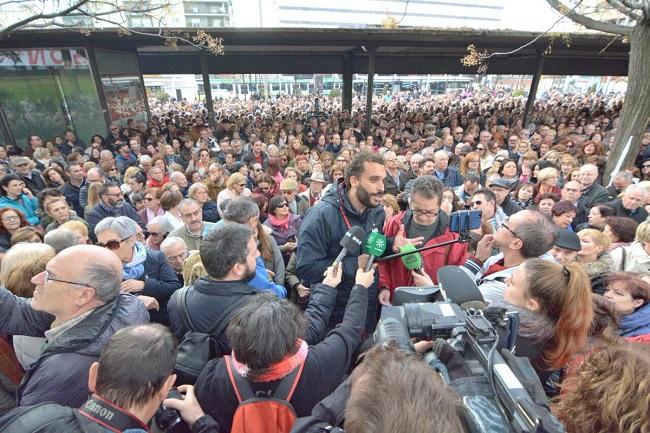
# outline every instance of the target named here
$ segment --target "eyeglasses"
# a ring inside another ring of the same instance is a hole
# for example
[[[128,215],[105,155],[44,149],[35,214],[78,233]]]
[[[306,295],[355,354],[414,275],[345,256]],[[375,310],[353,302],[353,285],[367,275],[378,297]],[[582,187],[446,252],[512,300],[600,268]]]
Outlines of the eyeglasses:
[[[21,218],[18,216],[13,215],[15,216],[10,216],[2,217],[2,221],[13,221],[18,220]]]
[[[278,208],[284,208],[288,207],[288,203],[284,202],[286,203],[283,203],[279,205],[278,204]]]
[[[438,211],[428,210],[415,209],[411,209],[411,212],[416,215],[422,216],[426,216],[435,217],[438,215]]]
[[[513,237],[518,238],[519,238],[517,234],[511,229],[508,226],[506,222],[502,222],[501,227],[506,229],[507,231],[511,233]]]
[[[76,282],[54,278],[51,276],[47,270],[43,270],[44,278],[44,283],[47,284],[47,282],[51,281],[58,282],[75,285],[83,287],[92,287],[85,283]]]
[[[119,249],[122,243],[131,238],[133,236],[129,236],[125,238],[120,240],[111,240],[105,243],[105,244],[101,243],[97,243],[97,246],[103,247],[108,249],[112,251]]]

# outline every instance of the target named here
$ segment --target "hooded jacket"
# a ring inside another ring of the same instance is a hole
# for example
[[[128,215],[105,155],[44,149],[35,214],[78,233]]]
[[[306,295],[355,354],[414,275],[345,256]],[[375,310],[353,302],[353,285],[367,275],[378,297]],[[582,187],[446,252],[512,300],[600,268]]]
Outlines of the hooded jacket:
[[[101,350],[113,334],[122,328],[132,325],[149,323],[149,315],[143,304],[131,294],[122,294],[113,300],[93,310],[82,320],[52,339],[47,341],[37,361],[28,368],[17,392],[17,405],[32,405],[45,402],[55,402],[62,405],[77,407],[86,401],[89,395],[87,380],[88,369],[92,363],[98,360]],[[50,327],[54,317],[46,313],[36,311],[31,308],[29,300],[15,296],[5,289],[0,289],[0,330],[4,333],[15,335],[43,336]]]
[[[634,337],[646,334],[650,334],[650,302],[646,302],[646,304],[637,309],[632,313],[623,317],[620,323],[620,327],[621,335],[625,337]]]
[[[297,259],[297,275],[306,286],[313,285],[321,281],[326,270],[334,261],[341,250],[340,241],[351,226],[360,226],[367,234],[374,230],[382,232],[385,216],[383,207],[367,208],[362,214],[354,208],[347,197],[348,188],[341,182],[329,189],[326,195],[316,205],[309,209],[303,220],[298,238]],[[355,277],[358,266],[358,254],[353,255],[349,253],[343,259],[343,270],[342,281],[338,288],[335,306],[330,319],[330,328],[342,321],[351,290],[354,285]],[[373,332],[376,322],[377,282],[368,289],[368,305],[366,331]],[[392,251],[392,241],[388,239],[386,251]]]

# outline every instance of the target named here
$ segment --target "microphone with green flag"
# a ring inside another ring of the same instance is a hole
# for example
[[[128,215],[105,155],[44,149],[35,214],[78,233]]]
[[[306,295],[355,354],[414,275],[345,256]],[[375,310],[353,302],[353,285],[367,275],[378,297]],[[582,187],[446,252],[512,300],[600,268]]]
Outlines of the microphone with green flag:
[[[364,253],[370,255],[364,272],[369,272],[371,269],[373,264],[376,257],[380,257],[384,252],[386,248],[387,244],[386,239],[384,235],[376,231],[372,231],[367,237],[364,243],[364,247],[363,249]]]
[[[421,271],[422,265],[422,257],[421,255],[414,245],[408,244],[400,248],[400,254],[412,252],[409,254],[403,255],[401,258],[402,263],[403,263],[407,270]]]

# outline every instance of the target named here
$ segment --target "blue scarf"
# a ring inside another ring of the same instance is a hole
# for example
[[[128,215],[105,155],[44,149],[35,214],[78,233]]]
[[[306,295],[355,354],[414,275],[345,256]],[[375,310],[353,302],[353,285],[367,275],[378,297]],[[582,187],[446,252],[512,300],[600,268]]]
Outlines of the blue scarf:
[[[133,256],[131,262],[123,265],[123,280],[135,279],[139,279],[144,273],[144,263],[146,259],[146,250],[143,244],[137,241],[134,245],[134,251]]]

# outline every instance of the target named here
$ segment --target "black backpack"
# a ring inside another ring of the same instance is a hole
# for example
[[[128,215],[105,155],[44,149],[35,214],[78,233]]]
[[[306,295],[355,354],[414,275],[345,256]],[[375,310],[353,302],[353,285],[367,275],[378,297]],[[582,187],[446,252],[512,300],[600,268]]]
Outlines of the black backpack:
[[[234,311],[248,300],[248,296],[243,296],[231,303],[217,320],[211,329],[206,333],[196,331],[196,328],[192,322],[187,309],[186,300],[189,287],[182,288],[178,295],[177,302],[181,317],[185,326],[188,330],[184,336],[178,347],[175,371],[177,375],[177,385],[184,384],[194,384],[199,375],[207,363],[212,359],[220,357],[225,354],[218,352],[216,341],[226,328]]]

